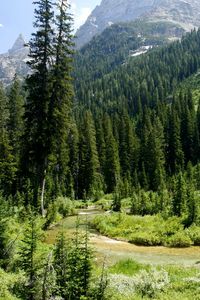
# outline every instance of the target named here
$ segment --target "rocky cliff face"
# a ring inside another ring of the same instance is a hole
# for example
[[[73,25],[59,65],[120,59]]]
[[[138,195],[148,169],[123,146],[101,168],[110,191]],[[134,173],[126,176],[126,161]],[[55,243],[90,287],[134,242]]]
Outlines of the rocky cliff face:
[[[186,0],[188,1],[180,0],[162,0],[153,10],[146,15],[149,19],[150,20],[165,20],[178,23],[179,24],[188,31],[194,28],[195,27],[199,27],[200,25],[200,1],[198,0]]]
[[[81,48],[85,44],[90,41],[92,37],[100,33],[107,27],[114,23],[132,21],[138,18],[143,18],[146,20],[152,21],[165,20],[177,23],[187,30],[191,30],[195,26],[200,26],[200,1],[198,0],[127,0],[102,0],[101,4],[95,8],[85,23],[77,32],[77,37],[76,42],[77,48]]]
[[[13,46],[7,53],[3,54],[0,55],[0,78],[1,82],[5,85],[8,85],[13,79],[16,73],[20,77],[18,78],[22,77],[28,73],[28,67],[26,64],[28,57],[29,50],[26,46],[25,48],[25,43],[24,39],[22,35],[19,35]]]

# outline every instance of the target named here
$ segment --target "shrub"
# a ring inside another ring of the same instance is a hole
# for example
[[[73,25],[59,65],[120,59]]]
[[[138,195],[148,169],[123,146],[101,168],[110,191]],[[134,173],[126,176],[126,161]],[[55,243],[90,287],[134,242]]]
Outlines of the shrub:
[[[195,246],[200,246],[200,227],[194,225],[190,227],[187,231],[187,233],[190,238]]]
[[[99,207],[101,209],[105,211],[111,210],[112,202],[112,200],[105,198],[103,198],[101,199],[96,202],[95,201],[95,205]]]
[[[68,198],[62,197],[58,197],[56,201],[56,202],[58,209],[59,214],[60,214],[64,217],[68,216],[69,215],[73,215],[75,213],[74,202]]]
[[[125,275],[119,274],[114,274],[109,276],[109,289],[113,292],[117,294],[122,295],[126,297],[128,297],[134,294],[135,290],[134,283],[134,277],[130,277]]]
[[[169,238],[167,242],[167,245],[171,247],[190,247],[192,244],[192,242],[189,236],[186,235],[186,232],[182,231],[180,231],[178,232]]]
[[[151,271],[142,270],[138,275],[134,277],[134,281],[135,289],[142,297],[147,296],[151,298],[152,298],[159,292],[163,291],[165,287],[169,284],[170,280],[169,279],[168,273],[164,270],[159,271],[155,269],[149,270]]]
[[[43,228],[46,229],[52,224],[57,223],[59,220],[60,222],[61,217],[58,213],[58,211],[56,203],[53,203],[49,204],[47,212],[46,221]]]
[[[110,268],[110,272],[113,273],[129,275],[129,276],[134,275],[139,271],[141,270],[143,266],[137,262],[131,259],[127,259],[125,260],[121,260],[114,265]]]
[[[1,284],[0,289],[0,299],[3,300],[16,300],[21,298],[19,298],[15,296],[19,294],[22,292],[21,287],[24,286],[25,282],[25,278],[23,274],[19,273],[21,274],[6,273],[4,270],[0,269],[0,280]]]
[[[54,224],[58,222],[63,218],[64,218],[70,215],[74,215],[76,211],[75,208],[74,202],[68,198],[60,197],[58,197],[54,202],[49,204],[47,211],[46,221],[44,225],[44,229],[46,229],[52,224]]]
[[[143,217],[139,216],[132,216],[122,213],[114,213],[107,215],[97,216],[92,222],[95,228],[103,234],[113,237],[125,240],[138,245],[148,246],[167,245],[174,247],[187,247],[191,245],[193,239],[187,235],[187,230],[184,230],[183,226],[181,223],[181,218],[176,217],[172,217],[166,220],[159,215],[149,216],[148,215]],[[197,242],[198,232],[196,232],[196,244]]]
[[[131,243],[133,243],[137,245],[146,246],[157,246],[162,244],[160,237],[155,233],[151,232],[142,232],[137,234],[137,233],[132,235],[130,240],[128,241]]]

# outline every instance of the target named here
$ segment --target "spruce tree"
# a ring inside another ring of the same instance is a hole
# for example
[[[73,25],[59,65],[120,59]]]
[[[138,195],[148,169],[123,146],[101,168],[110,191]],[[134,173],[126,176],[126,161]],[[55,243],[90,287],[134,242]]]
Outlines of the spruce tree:
[[[112,123],[108,115],[105,115],[104,120],[104,128],[105,136],[106,154],[105,163],[103,167],[104,169],[104,174],[105,182],[107,189],[107,193],[113,192],[115,188],[119,182],[120,178],[120,166],[118,148],[117,143],[113,135]]]
[[[98,154],[97,150],[96,139],[96,133],[92,115],[90,111],[86,111],[83,118],[83,123],[80,130],[80,151],[79,160],[80,158],[79,165],[79,196],[82,198],[84,189],[88,198],[94,197],[95,198],[102,189],[102,177],[100,173],[100,167]]]
[[[9,113],[8,104],[8,100],[5,93],[3,86],[0,84],[0,190],[2,190],[5,196],[6,195],[11,195],[13,192],[13,184],[15,180],[16,172],[17,171],[16,164],[13,154],[12,148],[10,144],[9,138],[8,127]]]
[[[14,81],[10,89],[8,96],[8,105],[9,111],[8,128],[10,144],[12,148],[13,154],[15,157],[16,162],[19,163],[20,147],[21,147],[20,142],[21,137],[23,132],[23,125],[24,103],[24,96],[22,95],[22,91],[19,79],[15,75]]]
[[[66,299],[67,291],[69,287],[68,288],[69,273],[69,269],[70,267],[68,263],[68,259],[69,251],[66,239],[64,235],[63,231],[58,235],[54,251],[54,267],[56,274],[56,288],[57,294]]]
[[[23,138],[23,151],[21,161],[22,174],[25,178],[25,181],[30,178],[31,186],[34,192],[33,204],[36,208],[39,204],[39,196],[41,199],[41,208],[43,214],[43,197],[45,184],[45,180],[48,163],[49,145],[49,138],[47,130],[49,125],[48,114],[48,109],[51,90],[50,87],[50,71],[52,67],[52,63],[53,51],[52,47],[53,39],[53,32],[52,28],[53,20],[53,15],[52,0],[39,0],[34,2],[36,6],[35,11],[35,21],[34,26],[36,29],[36,33],[33,33],[30,42],[30,59],[28,63],[32,72],[26,79],[26,86],[28,95],[26,100],[25,109],[25,132]]]
[[[70,300],[79,300],[87,296],[89,291],[89,284],[91,276],[91,251],[88,245],[88,234],[87,230],[85,236],[82,236],[79,231],[78,224],[75,235],[71,242],[67,242],[64,236],[63,231],[59,236],[56,245],[54,253],[54,265],[56,274],[57,292],[63,299]]]
[[[70,126],[68,137],[69,157],[69,166],[71,178],[71,195],[72,199],[77,199],[78,197],[78,192],[79,184],[78,180],[79,168],[79,134],[77,126],[75,121],[72,121],[71,125]]]
[[[184,178],[182,173],[180,172],[177,177],[176,180],[174,195],[173,194],[172,208],[173,214],[179,217],[184,217],[186,218],[188,212],[187,201],[187,186]]]
[[[53,47],[55,55],[55,64],[54,64],[51,72],[52,88],[48,110],[48,132],[50,152],[51,168],[54,180],[58,182],[58,186],[54,192],[55,196],[60,193],[66,196],[67,192],[66,186],[70,184],[67,180],[67,176],[69,176],[69,172],[68,168],[69,162],[69,157],[68,136],[70,128],[70,123],[72,123],[71,116],[71,111],[73,95],[73,90],[71,74],[72,68],[72,53],[73,55],[72,46],[73,46],[72,39],[73,37],[71,31],[72,18],[69,12],[69,5],[67,0],[61,0],[57,6],[58,14],[56,17],[56,26],[57,34],[55,37]]]
[[[28,95],[25,107],[25,122],[24,147],[21,161],[22,171],[25,181],[30,180],[31,186],[34,193],[33,205],[38,207],[40,201],[42,215],[44,216],[44,201],[46,182],[46,178],[53,177],[54,181],[52,188],[52,193],[54,197],[59,194],[66,194],[67,181],[69,156],[69,150],[67,146],[68,127],[71,103],[73,92],[70,73],[71,69],[72,53],[71,49],[72,45],[71,24],[71,18],[68,13],[69,7],[66,0],[60,1],[57,8],[58,16],[54,19],[53,4],[51,0],[39,0],[34,2],[36,6],[35,13],[36,23],[35,21],[36,32],[32,36],[30,43],[30,59],[29,64],[32,70],[31,74],[26,81]],[[56,25],[56,29],[54,33],[54,29],[54,22]]]
[[[28,225],[25,231],[24,236],[19,254],[20,268],[25,272],[27,279],[27,284],[25,288],[26,299],[30,300],[34,300],[38,298],[38,292],[40,288],[41,283],[39,278],[39,274],[42,266],[40,259],[38,255],[38,250],[39,242],[41,239],[41,231],[39,223],[38,223],[36,218],[32,215],[29,220]]]

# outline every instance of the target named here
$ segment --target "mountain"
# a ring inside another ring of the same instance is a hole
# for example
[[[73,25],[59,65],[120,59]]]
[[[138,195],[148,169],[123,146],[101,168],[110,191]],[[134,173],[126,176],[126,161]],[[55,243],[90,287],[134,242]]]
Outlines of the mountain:
[[[135,35],[135,40],[131,34],[132,40],[128,43],[123,43],[129,47],[136,47],[136,50],[129,51],[129,54],[124,61],[120,63],[121,58],[118,50],[115,55],[113,50],[109,56],[109,51],[110,47],[105,47],[112,44],[106,44],[106,40],[101,40],[103,34],[95,38],[95,48],[92,48],[91,42],[80,50],[76,63],[75,76],[76,92],[80,110],[80,104],[94,111],[98,108],[109,113],[118,111],[125,107],[130,114],[137,114],[141,108],[147,106],[153,107],[158,103],[163,101],[170,102],[173,94],[180,83],[198,72],[200,65],[199,46],[200,30],[185,34],[181,40],[173,43],[164,44],[160,47],[149,48],[153,41],[152,36],[148,37],[151,44],[149,44],[148,49],[141,45],[143,38]],[[118,44],[121,53],[125,53],[126,49],[120,47],[123,45]],[[118,27],[120,25],[116,25],[112,28]],[[141,53],[147,50],[146,54]],[[104,47],[100,46],[103,42]],[[103,54],[102,50],[106,51]],[[187,87],[190,87],[190,82]]]
[[[84,25],[82,25],[76,34],[77,37],[76,42],[77,48],[80,48],[92,39],[95,35],[99,34],[106,28],[110,26],[114,23],[125,22],[133,21],[139,18],[143,20],[151,22],[154,21],[167,21],[181,25],[184,30],[189,31],[193,28],[200,26],[200,2],[197,0],[141,0],[142,1],[134,0],[102,0],[101,4],[95,8],[91,14],[88,18]]]
[[[5,85],[7,85],[11,82],[15,75],[16,74],[18,74],[19,78],[21,78],[28,73],[28,67],[26,63],[28,56],[29,51],[28,47],[25,46],[25,41],[22,35],[20,34],[13,45],[11,49],[9,49],[7,53],[3,54],[0,55],[0,78],[1,82]]]
[[[102,76],[112,71],[118,66],[126,64],[129,59],[132,59],[150,51],[155,48],[162,46],[182,37],[185,31],[181,26],[167,21],[151,22],[136,20],[136,21],[125,23],[117,23],[107,28],[100,34],[92,38],[92,40],[80,49],[75,56],[75,73],[76,83],[79,84],[86,79],[85,73],[87,76],[87,80],[89,81],[100,78]]]

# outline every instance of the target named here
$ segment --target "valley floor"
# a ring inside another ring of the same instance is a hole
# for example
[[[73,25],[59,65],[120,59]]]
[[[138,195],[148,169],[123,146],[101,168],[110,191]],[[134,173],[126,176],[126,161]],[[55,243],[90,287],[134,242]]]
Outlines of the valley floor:
[[[185,248],[175,248],[159,246],[139,246],[120,240],[113,239],[100,234],[93,229],[89,227],[90,235],[90,243],[96,253],[97,257],[105,257],[108,264],[114,263],[122,259],[133,259],[140,263],[156,265],[165,265],[167,264],[187,266],[195,266],[200,267],[200,246],[196,246]],[[70,216],[63,220],[57,225],[51,228],[47,233],[47,242],[51,244],[55,242],[56,237],[59,231],[64,228],[67,236],[71,235],[74,230],[76,225],[77,217],[75,216]],[[96,216],[104,213],[92,207],[85,210],[80,210],[78,217],[82,229],[84,229],[84,225],[85,221],[90,221]]]

